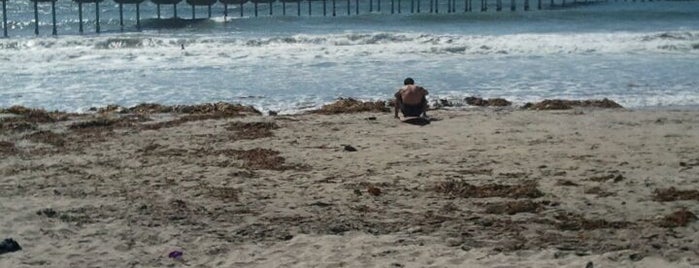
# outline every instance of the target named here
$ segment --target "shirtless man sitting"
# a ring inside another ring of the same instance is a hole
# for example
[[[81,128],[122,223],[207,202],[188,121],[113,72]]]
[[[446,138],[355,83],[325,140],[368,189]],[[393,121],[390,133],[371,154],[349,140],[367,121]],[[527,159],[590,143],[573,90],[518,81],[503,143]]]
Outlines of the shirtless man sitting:
[[[404,81],[404,86],[395,93],[395,118],[399,118],[398,114],[399,108],[405,117],[418,117],[421,115],[427,118],[426,111],[428,107],[426,96],[429,92],[421,86],[417,86],[412,78],[406,78]]]

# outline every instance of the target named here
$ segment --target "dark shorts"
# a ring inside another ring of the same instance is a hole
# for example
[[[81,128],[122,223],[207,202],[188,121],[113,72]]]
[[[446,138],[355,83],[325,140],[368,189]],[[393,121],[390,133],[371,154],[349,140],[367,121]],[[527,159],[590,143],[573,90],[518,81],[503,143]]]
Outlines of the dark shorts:
[[[402,104],[401,108],[401,112],[402,112],[404,116],[411,117],[418,117],[423,113],[423,109],[424,105],[423,104],[413,105]]]

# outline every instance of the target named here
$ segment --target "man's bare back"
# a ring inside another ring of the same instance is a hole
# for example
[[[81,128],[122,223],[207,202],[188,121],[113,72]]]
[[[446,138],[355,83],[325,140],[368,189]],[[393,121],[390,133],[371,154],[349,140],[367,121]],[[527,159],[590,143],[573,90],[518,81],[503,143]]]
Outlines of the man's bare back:
[[[400,94],[401,101],[405,104],[410,105],[416,105],[420,104],[428,93],[427,90],[420,86],[414,85],[406,85],[401,88],[397,94]]]
[[[426,96],[428,95],[428,91],[422,87],[415,85],[413,78],[406,78],[404,82],[404,86],[395,93],[396,102],[395,100],[395,117],[398,118],[398,110],[402,111],[403,115],[407,117],[413,117],[422,115],[426,117],[427,103]]]

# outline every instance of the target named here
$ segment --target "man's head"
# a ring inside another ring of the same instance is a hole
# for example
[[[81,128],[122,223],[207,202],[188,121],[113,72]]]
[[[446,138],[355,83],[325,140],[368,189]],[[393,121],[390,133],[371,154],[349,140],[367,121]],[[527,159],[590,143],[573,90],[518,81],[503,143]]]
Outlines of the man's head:
[[[404,80],[404,85],[414,85],[415,83],[413,79],[409,77]]]

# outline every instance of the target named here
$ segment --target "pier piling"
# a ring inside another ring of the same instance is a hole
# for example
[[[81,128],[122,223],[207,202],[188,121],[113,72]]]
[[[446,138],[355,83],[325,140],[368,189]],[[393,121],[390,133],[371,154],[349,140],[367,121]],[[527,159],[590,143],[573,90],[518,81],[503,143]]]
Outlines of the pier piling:
[[[136,16],[137,30],[141,31],[140,14],[140,3],[136,3]]]
[[[95,27],[96,33],[100,33],[100,27],[99,10],[99,1],[96,1],[95,4],[95,15],[96,29]]]
[[[2,5],[3,21],[3,35],[4,37],[8,37],[7,22],[7,15],[6,0],[1,0],[0,1],[2,1]]]
[[[52,29],[52,35],[56,36],[57,34],[57,27],[56,14],[55,5],[55,1],[51,1],[52,15],[52,24],[53,28]]]
[[[83,32],[83,26],[82,9],[82,2],[78,2],[78,6],[79,20],[79,33],[82,34]]]
[[[120,25],[120,29],[122,32],[124,28],[123,17],[123,4],[119,3],[118,5],[119,9],[119,15]]]
[[[38,12],[38,1],[34,1],[34,12],[35,28],[34,33],[35,31],[35,35],[39,35],[39,29]]]

